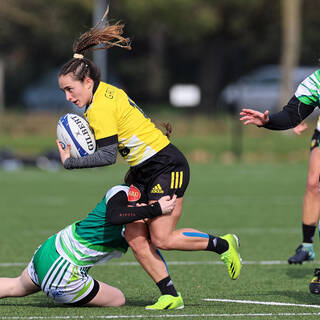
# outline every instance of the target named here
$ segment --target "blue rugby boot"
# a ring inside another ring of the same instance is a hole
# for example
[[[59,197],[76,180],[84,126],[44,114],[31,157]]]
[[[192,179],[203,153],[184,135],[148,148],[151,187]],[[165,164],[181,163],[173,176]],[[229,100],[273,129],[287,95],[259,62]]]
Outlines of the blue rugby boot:
[[[310,261],[314,260],[315,256],[314,247],[313,249],[313,244],[306,243],[302,243],[296,250],[295,254],[288,259],[288,263],[291,264],[301,264],[306,261]]]

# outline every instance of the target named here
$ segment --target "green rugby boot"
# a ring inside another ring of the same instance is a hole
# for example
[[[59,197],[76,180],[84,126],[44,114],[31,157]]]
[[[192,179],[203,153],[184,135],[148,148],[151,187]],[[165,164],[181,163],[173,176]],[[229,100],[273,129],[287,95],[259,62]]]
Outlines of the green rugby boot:
[[[179,292],[177,297],[170,295],[161,295],[158,300],[155,304],[146,306],[145,309],[148,310],[156,310],[175,309],[183,309],[184,307],[184,303],[182,297],[180,293]]]
[[[229,275],[232,280],[235,280],[239,278],[242,262],[242,260],[239,251],[238,253],[239,244],[239,240],[237,236],[233,234],[229,234],[219,237],[227,241],[229,245],[229,249],[225,252],[221,254],[221,260],[226,264],[228,272]]]

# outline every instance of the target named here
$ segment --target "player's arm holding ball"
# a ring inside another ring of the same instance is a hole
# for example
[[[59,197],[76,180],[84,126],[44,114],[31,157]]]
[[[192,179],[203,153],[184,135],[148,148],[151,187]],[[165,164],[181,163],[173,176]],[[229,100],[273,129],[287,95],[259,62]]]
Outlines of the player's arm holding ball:
[[[73,169],[88,168],[104,166],[111,165],[116,162],[117,152],[117,144],[113,144],[109,146],[105,146],[97,149],[97,151],[90,155],[83,156],[80,158],[72,158],[70,155],[70,145],[68,145],[66,149],[62,149],[62,147],[57,139],[57,143],[60,155],[61,161],[63,165],[66,169]]]
[[[68,114],[60,118],[57,128],[57,144],[60,155],[60,158],[62,163],[66,169],[99,167],[114,164],[116,161],[118,146],[118,142],[117,135],[115,135],[102,139],[95,140],[95,136],[90,127],[88,122],[80,116],[71,114]]]

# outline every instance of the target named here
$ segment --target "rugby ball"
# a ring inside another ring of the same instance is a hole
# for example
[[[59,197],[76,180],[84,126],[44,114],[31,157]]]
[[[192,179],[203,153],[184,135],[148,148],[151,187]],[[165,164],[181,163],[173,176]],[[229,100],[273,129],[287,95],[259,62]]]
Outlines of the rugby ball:
[[[60,118],[57,125],[57,137],[63,149],[69,144],[71,147],[70,157],[77,158],[89,155],[94,153],[96,149],[96,143],[94,135],[87,121],[79,115],[75,114],[68,113]]]

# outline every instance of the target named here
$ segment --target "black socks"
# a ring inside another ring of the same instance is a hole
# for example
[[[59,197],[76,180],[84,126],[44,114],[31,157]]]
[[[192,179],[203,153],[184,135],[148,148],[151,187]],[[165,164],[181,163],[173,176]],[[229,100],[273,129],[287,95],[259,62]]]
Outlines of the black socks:
[[[162,295],[171,295],[177,297],[178,295],[170,276],[169,276],[165,278],[156,283],[156,284],[160,290]]]
[[[302,224],[303,238],[303,243],[313,243],[314,236],[316,228],[316,226],[314,226]]]
[[[229,245],[227,241],[221,238],[212,236],[213,235],[209,235],[208,245],[206,249],[206,250],[215,252],[219,254],[221,254],[228,250],[229,249]]]

